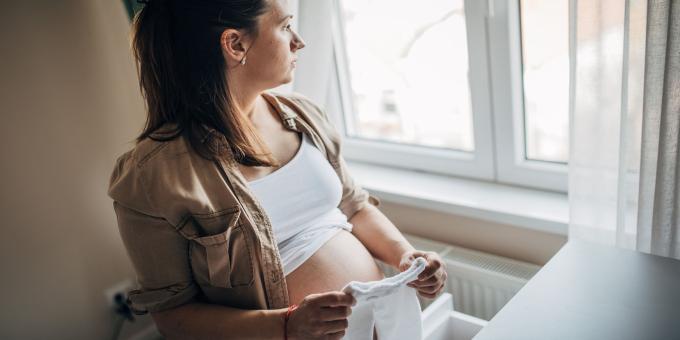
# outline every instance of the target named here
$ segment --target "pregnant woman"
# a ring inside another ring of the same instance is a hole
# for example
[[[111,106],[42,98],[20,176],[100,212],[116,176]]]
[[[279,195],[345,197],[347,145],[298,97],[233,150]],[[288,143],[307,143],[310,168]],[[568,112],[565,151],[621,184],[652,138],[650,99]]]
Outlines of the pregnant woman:
[[[340,151],[341,138],[322,109],[301,95],[281,95],[268,90],[292,80],[297,51],[306,46],[300,36],[292,30],[286,0],[149,0],[135,18],[133,28],[133,48],[139,72],[141,89],[148,109],[147,123],[134,148],[119,157],[111,177],[109,194],[113,199],[121,236],[136,273],[139,287],[129,293],[129,302],[136,314],[150,313],[160,332],[168,339],[339,339],[344,335],[354,297],[339,290],[350,281],[370,281],[384,278],[374,259],[379,259],[404,272],[416,257],[427,259],[427,267],[411,285],[423,297],[434,298],[442,289],[446,276],[441,259],[434,253],[415,250],[377,207],[380,201],[353,181]]]

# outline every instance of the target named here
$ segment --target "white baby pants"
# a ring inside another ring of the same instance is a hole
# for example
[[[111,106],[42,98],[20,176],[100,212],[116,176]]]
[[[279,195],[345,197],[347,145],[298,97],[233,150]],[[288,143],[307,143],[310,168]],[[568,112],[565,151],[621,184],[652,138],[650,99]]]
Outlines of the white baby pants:
[[[409,269],[394,276],[378,281],[363,282],[351,281],[341,290],[353,295],[357,301],[356,305],[352,307],[352,313],[348,318],[348,326],[343,340],[373,340],[373,330],[375,325],[378,340],[422,340],[421,308],[415,289],[405,285],[415,280],[420,273],[424,270],[427,263],[424,258],[419,257],[414,260]]]

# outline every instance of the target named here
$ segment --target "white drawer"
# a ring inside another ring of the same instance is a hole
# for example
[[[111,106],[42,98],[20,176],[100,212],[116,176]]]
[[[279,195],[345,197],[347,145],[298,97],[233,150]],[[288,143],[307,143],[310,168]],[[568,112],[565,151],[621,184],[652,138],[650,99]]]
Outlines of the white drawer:
[[[427,308],[422,312],[423,330],[423,340],[468,340],[473,338],[482,328],[486,326],[487,321],[465,314],[453,310],[453,296],[449,293],[444,293],[427,306]]]

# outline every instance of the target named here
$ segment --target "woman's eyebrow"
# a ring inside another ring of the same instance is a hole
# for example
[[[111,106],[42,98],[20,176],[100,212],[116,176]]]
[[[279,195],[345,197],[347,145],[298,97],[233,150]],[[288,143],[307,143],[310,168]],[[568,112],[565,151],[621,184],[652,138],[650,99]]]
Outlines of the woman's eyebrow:
[[[280,21],[281,24],[284,21],[289,18],[293,18],[293,15],[291,14],[287,14],[289,15],[285,15]]]

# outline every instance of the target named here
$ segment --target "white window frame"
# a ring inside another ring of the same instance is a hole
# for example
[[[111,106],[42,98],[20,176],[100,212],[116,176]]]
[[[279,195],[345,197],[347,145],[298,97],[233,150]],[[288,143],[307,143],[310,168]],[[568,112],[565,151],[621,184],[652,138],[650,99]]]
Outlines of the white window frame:
[[[429,172],[561,192],[567,192],[567,168],[566,164],[527,160],[525,155],[524,138],[523,87],[519,22],[519,0],[464,0],[468,44],[471,99],[475,153],[357,138],[348,135],[346,122],[355,116],[348,110],[352,107],[350,82],[344,40],[339,0],[333,0],[333,70],[329,79],[326,107],[338,127],[344,132],[343,155],[349,160],[371,163],[412,170]]]
[[[496,148],[497,182],[561,192],[567,192],[567,178],[568,168],[567,164],[545,161],[531,160],[527,158],[525,144],[524,96],[523,90],[522,61],[520,22],[520,0],[488,0],[488,7],[489,56],[492,78],[494,111],[493,116],[495,131]]]

